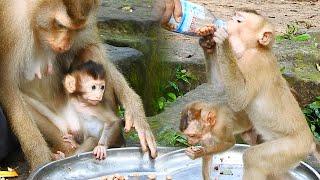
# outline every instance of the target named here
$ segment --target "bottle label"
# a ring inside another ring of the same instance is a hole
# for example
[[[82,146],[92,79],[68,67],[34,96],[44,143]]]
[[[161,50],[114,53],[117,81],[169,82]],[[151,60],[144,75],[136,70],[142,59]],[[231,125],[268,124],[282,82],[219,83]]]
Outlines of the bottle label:
[[[169,22],[169,23],[174,25],[172,30],[175,32],[184,34],[188,34],[192,35],[196,31],[196,27],[195,25],[197,20],[206,18],[205,9],[204,7],[197,4],[192,3],[184,0],[181,1],[183,15],[182,16],[180,23],[179,22],[178,24],[172,16]]]

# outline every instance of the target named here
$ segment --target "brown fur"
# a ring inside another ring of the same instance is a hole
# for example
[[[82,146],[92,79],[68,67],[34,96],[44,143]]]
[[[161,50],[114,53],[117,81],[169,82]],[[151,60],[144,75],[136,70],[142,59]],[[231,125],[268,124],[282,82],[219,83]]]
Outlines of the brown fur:
[[[233,114],[231,109],[224,105],[212,105],[203,102],[195,101],[185,106],[182,112],[181,117],[181,122],[180,127],[185,127],[180,129],[187,137],[189,142],[193,144],[190,145],[195,145],[195,143],[199,143],[203,146],[198,150],[191,147],[186,150],[186,154],[192,159],[195,159],[199,157],[202,157],[203,164],[202,169],[203,179],[208,180],[210,179],[211,165],[212,155],[225,151],[230,148],[235,144],[235,139],[234,135],[244,132],[252,128],[251,122],[238,121]],[[193,113],[201,112],[200,116]]]
[[[32,59],[42,51],[47,52],[39,43],[43,40],[38,38],[33,31],[36,26],[32,23],[34,16],[32,15],[37,15],[44,23],[48,23],[47,17],[50,13],[42,9],[37,2],[33,5],[31,1],[22,0],[20,1],[0,1],[0,24],[4,27],[0,32],[0,104],[4,110],[13,131],[18,138],[26,158],[30,164],[32,169],[51,160],[51,152],[45,140],[46,137],[49,144],[55,145],[54,149],[64,150],[63,143],[55,143],[62,141],[62,137],[53,138],[53,142],[51,142],[50,133],[43,132],[54,127],[48,123],[43,129],[39,125],[40,131],[35,122],[47,122],[46,118],[39,116],[39,112],[33,111],[28,111],[29,106],[23,101],[21,92],[41,102],[54,112],[58,111],[67,103],[67,98],[63,90],[62,81],[70,66],[80,60],[82,56],[81,52],[91,51],[92,55],[83,59],[84,60],[94,59],[97,62],[102,64],[106,70],[106,92],[104,97],[104,101],[111,109],[116,110],[117,104],[117,100],[123,105],[126,110],[126,122],[133,122],[138,132],[145,132],[140,137],[144,150],[146,150],[148,144],[152,152],[152,156],[156,157],[155,142],[149,126],[146,122],[145,114],[140,97],[130,88],[124,78],[111,62],[106,61],[104,46],[98,39],[98,32],[95,25],[95,17],[97,5],[92,8],[92,16],[88,16],[86,27],[73,36],[73,43],[70,50],[62,54],[56,54],[52,57],[54,58],[53,67],[55,73],[51,76],[41,80],[27,81],[21,72],[32,63]],[[48,4],[48,9],[52,8],[57,4],[61,5],[61,1],[42,0]],[[70,0],[69,2],[80,3],[84,6],[89,5],[85,2],[91,2],[91,0],[85,1]]]
[[[246,15],[247,20],[236,25],[240,29],[246,33],[232,34],[238,32],[230,30],[230,23],[228,27],[228,36],[226,40],[215,47],[216,58],[210,60],[215,61],[217,66],[219,79],[217,83],[223,83],[225,91],[228,97],[228,104],[234,112],[245,112],[249,118],[257,132],[262,135],[265,142],[250,148],[243,154],[244,166],[244,175],[243,179],[247,180],[252,179],[265,179],[269,176],[282,174],[301,160],[309,153],[313,151],[314,142],[312,135],[305,118],[287,83],[280,73],[276,59],[270,48],[274,39],[274,31],[272,25],[263,18],[251,13]],[[223,29],[218,29],[214,37],[223,37]],[[233,44],[237,38],[241,38],[243,44]],[[206,57],[215,57],[215,54],[206,55]],[[260,44],[262,39],[265,44]],[[240,48],[243,52],[237,52]],[[257,25],[252,23],[257,21]],[[247,42],[243,42],[244,38]]]

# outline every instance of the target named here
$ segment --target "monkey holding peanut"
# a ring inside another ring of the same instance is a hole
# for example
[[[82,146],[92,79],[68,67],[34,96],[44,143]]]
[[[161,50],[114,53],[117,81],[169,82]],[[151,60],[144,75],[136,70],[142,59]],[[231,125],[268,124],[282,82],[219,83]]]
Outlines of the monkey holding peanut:
[[[210,180],[210,171],[212,163],[212,156],[217,153],[225,151],[234,146],[235,142],[235,135],[240,134],[246,132],[252,132],[246,137],[250,137],[253,139],[257,139],[257,134],[251,131],[247,131],[252,128],[251,122],[246,119],[237,118],[229,107],[225,105],[215,105],[199,101],[195,101],[186,105],[181,114],[180,127],[181,132],[187,137],[189,144],[194,145],[200,143],[203,147],[190,147],[186,149],[186,153],[191,159],[195,159],[201,157],[203,158],[202,163],[202,175],[205,180]]]

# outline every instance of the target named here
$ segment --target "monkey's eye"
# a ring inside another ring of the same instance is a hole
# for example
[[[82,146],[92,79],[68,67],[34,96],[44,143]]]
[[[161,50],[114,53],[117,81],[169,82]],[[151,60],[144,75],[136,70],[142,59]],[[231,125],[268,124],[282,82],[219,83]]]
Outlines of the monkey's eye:
[[[96,86],[94,84],[92,87],[92,90],[95,90],[96,88]]]
[[[243,22],[241,20],[237,20],[238,24],[239,23]]]
[[[66,29],[66,26],[65,26],[57,20],[55,20],[56,27],[59,29]]]
[[[105,86],[103,86],[105,85],[101,86],[101,90],[104,90]]]

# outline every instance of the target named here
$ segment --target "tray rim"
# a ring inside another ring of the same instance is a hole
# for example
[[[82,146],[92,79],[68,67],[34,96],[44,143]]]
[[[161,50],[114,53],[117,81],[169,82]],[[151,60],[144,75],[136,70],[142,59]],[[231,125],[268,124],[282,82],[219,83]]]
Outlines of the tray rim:
[[[30,174],[27,179],[27,180],[31,180],[35,179],[36,175],[38,174],[44,169],[50,166],[60,162],[66,161],[72,159],[81,157],[85,157],[92,154],[92,151],[88,152],[87,152],[76,155],[74,155],[64,159],[50,162],[39,167],[30,173]],[[166,147],[160,146],[156,148],[159,150],[168,151],[170,152],[161,155],[156,158],[159,158],[166,155],[178,152],[187,148],[173,147]],[[138,150],[142,152],[142,151],[141,147],[124,147],[122,148],[118,148],[108,149],[107,152],[129,150]],[[316,177],[320,179],[320,173],[318,173],[315,169],[305,162],[304,161],[300,161],[300,165],[304,166],[313,173]],[[250,145],[244,144],[235,144],[235,146],[240,147],[250,147]]]

